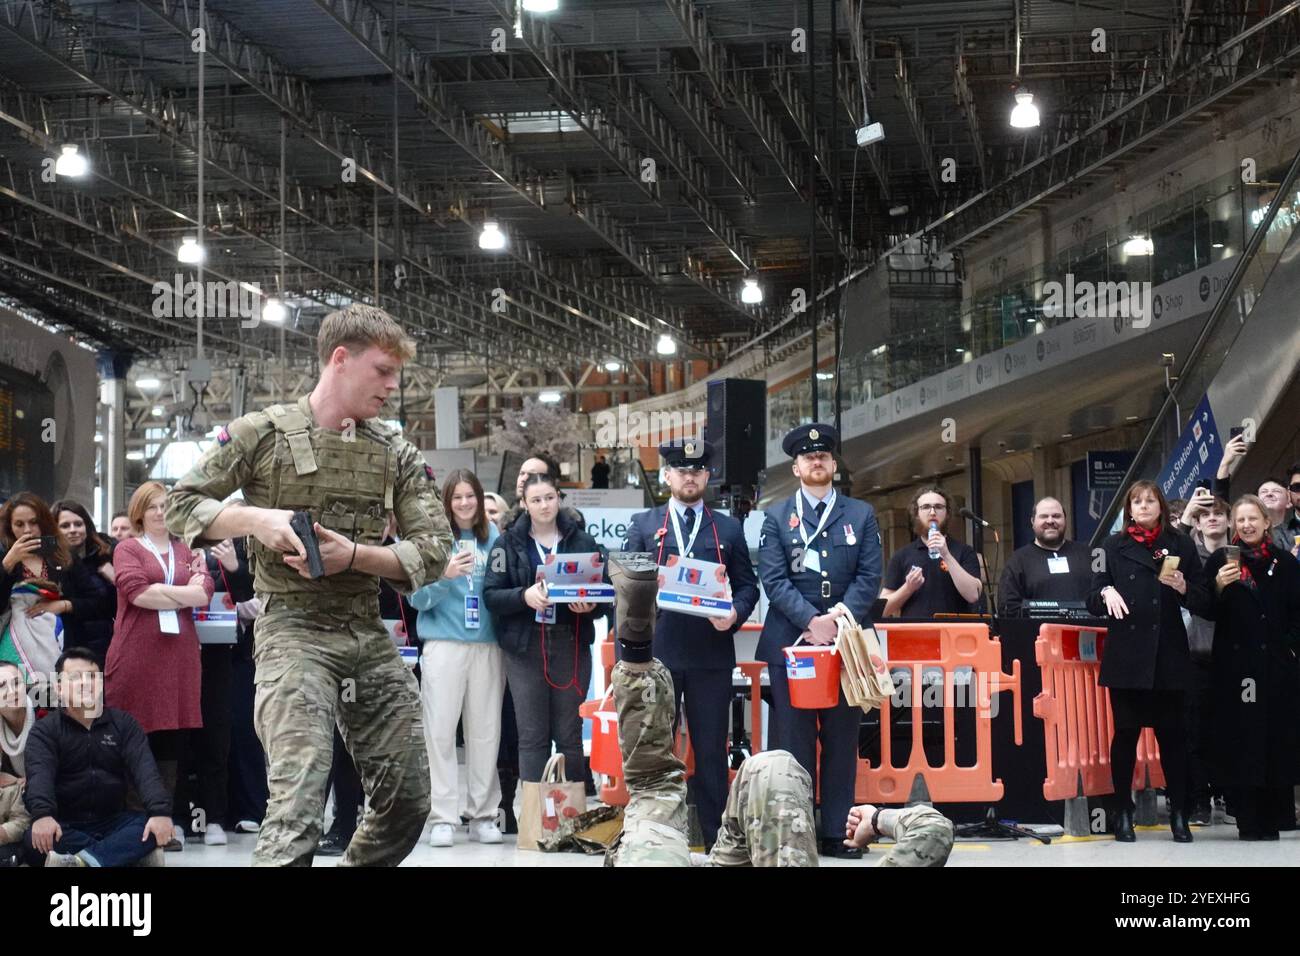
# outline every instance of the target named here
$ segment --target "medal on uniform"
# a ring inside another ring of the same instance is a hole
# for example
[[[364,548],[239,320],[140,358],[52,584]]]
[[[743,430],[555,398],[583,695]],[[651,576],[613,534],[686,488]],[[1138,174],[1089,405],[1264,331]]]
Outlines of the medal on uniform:
[[[844,525],[845,541],[848,546],[855,546],[857,542],[856,534],[851,524]]]

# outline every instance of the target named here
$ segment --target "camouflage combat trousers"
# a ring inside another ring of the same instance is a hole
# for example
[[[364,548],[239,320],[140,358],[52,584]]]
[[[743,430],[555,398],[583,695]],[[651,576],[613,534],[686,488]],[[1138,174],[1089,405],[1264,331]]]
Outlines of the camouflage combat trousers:
[[[619,718],[620,745],[624,758],[624,776],[630,799],[625,812],[623,833],[606,856],[607,866],[689,866],[685,766],[672,752],[673,686],[669,672],[657,659],[644,671],[619,662],[611,676]],[[716,843],[707,862],[717,866],[817,866],[817,842],[813,821],[811,778],[787,751],[770,751],[747,758],[733,784]]]
[[[253,866],[309,866],[321,833],[336,722],[361,778],[369,806],[339,865],[398,865],[417,844],[430,809],[429,778],[417,684],[380,620],[376,598],[366,595],[351,602],[298,596],[260,595],[264,609],[255,626],[255,727],[269,761],[269,802],[253,856]]]

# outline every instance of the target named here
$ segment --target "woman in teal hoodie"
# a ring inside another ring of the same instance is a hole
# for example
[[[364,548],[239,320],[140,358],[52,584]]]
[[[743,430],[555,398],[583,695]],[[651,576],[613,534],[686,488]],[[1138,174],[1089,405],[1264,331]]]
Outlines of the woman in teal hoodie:
[[[470,840],[486,843],[502,843],[502,835],[494,822],[501,797],[497,763],[505,682],[504,665],[491,617],[482,604],[482,586],[488,556],[500,533],[486,518],[482,485],[472,472],[460,468],[450,473],[441,495],[448,520],[457,535],[457,551],[440,579],[414,592],[409,602],[418,611],[417,633],[422,645],[421,660],[423,721],[430,768],[432,829],[429,843],[435,847],[452,846],[460,815],[458,805],[456,734],[458,722],[462,722],[466,754],[467,811]]]

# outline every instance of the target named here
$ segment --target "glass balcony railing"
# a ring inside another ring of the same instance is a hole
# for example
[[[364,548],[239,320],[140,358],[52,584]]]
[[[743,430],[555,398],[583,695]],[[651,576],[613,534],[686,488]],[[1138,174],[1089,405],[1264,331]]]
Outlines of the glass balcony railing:
[[[1045,285],[1052,281],[1064,284],[1068,275],[1076,282],[1150,282],[1154,287],[1219,261],[1241,255],[1260,226],[1288,171],[1286,165],[1262,171],[1255,182],[1243,183],[1238,169],[1164,199],[1133,218],[1126,226],[1087,237],[1026,272],[985,280],[968,301],[960,303],[930,296],[909,297],[909,282],[890,280],[891,300],[887,334],[840,358],[841,411],[905,387],[1069,320],[1044,311]],[[769,396],[769,438],[803,422],[833,418],[834,373],[823,369],[818,415],[813,415],[806,375]],[[1287,242],[1300,214],[1300,193],[1292,183],[1272,220],[1251,267],[1252,280],[1264,275]],[[1085,234],[1091,226],[1081,217],[1077,230]],[[845,316],[846,325],[857,317]]]

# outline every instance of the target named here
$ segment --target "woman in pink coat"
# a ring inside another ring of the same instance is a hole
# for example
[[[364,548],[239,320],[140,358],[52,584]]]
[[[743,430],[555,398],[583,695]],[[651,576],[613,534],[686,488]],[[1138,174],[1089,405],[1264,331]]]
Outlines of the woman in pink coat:
[[[158,482],[146,482],[133,494],[128,511],[135,535],[116,544],[113,561],[118,602],[113,641],[108,652],[105,675],[105,704],[129,712],[143,727],[167,789],[174,794],[178,767],[188,730],[202,726],[200,703],[201,683],[200,649],[191,609],[208,605],[214,589],[202,551],[194,551],[168,534],[164,520],[166,489]],[[176,838],[166,849],[180,849],[184,841]]]

